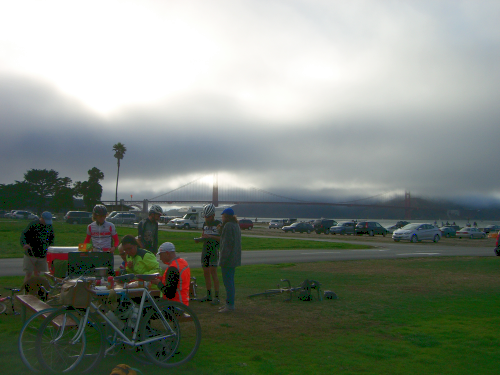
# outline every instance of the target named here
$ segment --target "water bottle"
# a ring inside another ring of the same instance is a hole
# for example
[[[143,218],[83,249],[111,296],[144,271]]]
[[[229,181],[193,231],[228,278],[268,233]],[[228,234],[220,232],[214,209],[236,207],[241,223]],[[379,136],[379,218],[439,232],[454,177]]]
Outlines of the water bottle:
[[[139,310],[139,308],[135,306],[132,308],[132,312],[129,319],[129,326],[133,328],[135,327],[137,321]]]
[[[124,324],[112,311],[108,311],[105,315],[115,326],[121,330],[123,329],[124,325]]]

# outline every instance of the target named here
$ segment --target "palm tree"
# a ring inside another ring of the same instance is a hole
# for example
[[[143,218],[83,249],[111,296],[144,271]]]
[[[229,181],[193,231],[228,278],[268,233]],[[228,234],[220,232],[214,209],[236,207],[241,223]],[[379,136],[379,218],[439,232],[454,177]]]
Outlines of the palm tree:
[[[117,160],[117,164],[118,168],[117,175],[116,189],[115,196],[115,207],[117,206],[117,202],[118,182],[119,178],[120,160],[122,160],[126,151],[126,146],[119,142],[113,146],[113,151],[115,152],[114,156]]]

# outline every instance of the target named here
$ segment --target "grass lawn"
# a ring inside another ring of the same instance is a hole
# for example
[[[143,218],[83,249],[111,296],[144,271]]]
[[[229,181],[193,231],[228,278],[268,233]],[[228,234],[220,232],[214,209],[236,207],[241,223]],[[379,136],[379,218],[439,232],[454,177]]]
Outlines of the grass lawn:
[[[249,266],[239,267],[236,271],[237,310],[230,315],[217,314],[217,308],[194,301],[190,305],[198,314],[202,325],[203,337],[201,347],[192,361],[184,366],[170,370],[136,363],[125,353],[104,359],[95,373],[107,375],[116,364],[126,363],[140,369],[145,375],[174,374],[350,374],[497,374],[500,361],[497,356],[500,343],[500,268],[496,257],[481,258],[469,257],[438,257],[389,260],[371,260]],[[325,288],[338,293],[339,299],[309,302],[298,301],[284,302],[285,296],[249,299],[245,296],[275,287],[281,278],[288,278],[296,285],[307,277],[319,280]],[[0,361],[4,373],[28,374],[17,353],[16,339],[21,325],[19,316],[0,315]],[[0,291],[4,286],[21,283],[21,277],[0,277]],[[200,269],[192,269],[203,294],[203,278]]]
[[[273,239],[243,236],[242,243],[243,250],[274,250],[297,249],[361,249],[372,248],[368,245],[357,245],[346,243],[284,239],[279,238]],[[1,247],[0,258],[15,258],[22,257],[23,251],[20,245],[20,235],[23,229],[28,225],[29,221],[12,221],[5,219],[0,219],[0,241]],[[77,246],[85,240],[87,225],[75,225],[58,222],[54,222],[55,242],[55,246]],[[196,244],[193,239],[200,236],[199,233],[180,231],[165,231],[159,230],[159,243],[168,242],[174,243],[178,252],[201,252],[201,244]],[[133,227],[123,227],[119,226],[117,231],[120,238],[127,234],[137,235],[137,228]]]

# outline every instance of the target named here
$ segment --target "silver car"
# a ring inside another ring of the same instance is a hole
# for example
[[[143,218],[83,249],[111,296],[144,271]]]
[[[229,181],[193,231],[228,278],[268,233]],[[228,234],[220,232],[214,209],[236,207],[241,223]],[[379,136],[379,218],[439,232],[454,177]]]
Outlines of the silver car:
[[[353,235],[355,233],[355,229],[356,223],[352,221],[348,221],[346,222],[342,222],[334,226],[330,227],[330,234],[334,235],[338,234],[342,235],[351,234]]]
[[[280,219],[270,220],[268,228],[271,229],[281,229],[284,225],[284,220]]]
[[[133,213],[118,213],[113,216],[107,218],[108,221],[113,223],[116,224],[133,224],[138,221],[136,215]]]
[[[441,237],[441,231],[437,227],[432,224],[428,223],[413,223],[407,225],[400,229],[394,231],[392,237],[395,242],[398,242],[402,240],[406,240],[414,243],[419,241],[426,240],[431,240],[435,242],[439,241]]]

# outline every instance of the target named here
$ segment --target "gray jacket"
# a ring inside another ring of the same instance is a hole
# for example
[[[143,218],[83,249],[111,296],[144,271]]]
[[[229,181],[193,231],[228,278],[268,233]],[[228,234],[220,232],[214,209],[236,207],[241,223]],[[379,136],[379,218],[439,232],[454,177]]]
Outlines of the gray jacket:
[[[219,265],[222,267],[234,267],[241,266],[241,231],[238,223],[228,222],[223,227],[220,240],[220,248]]]

